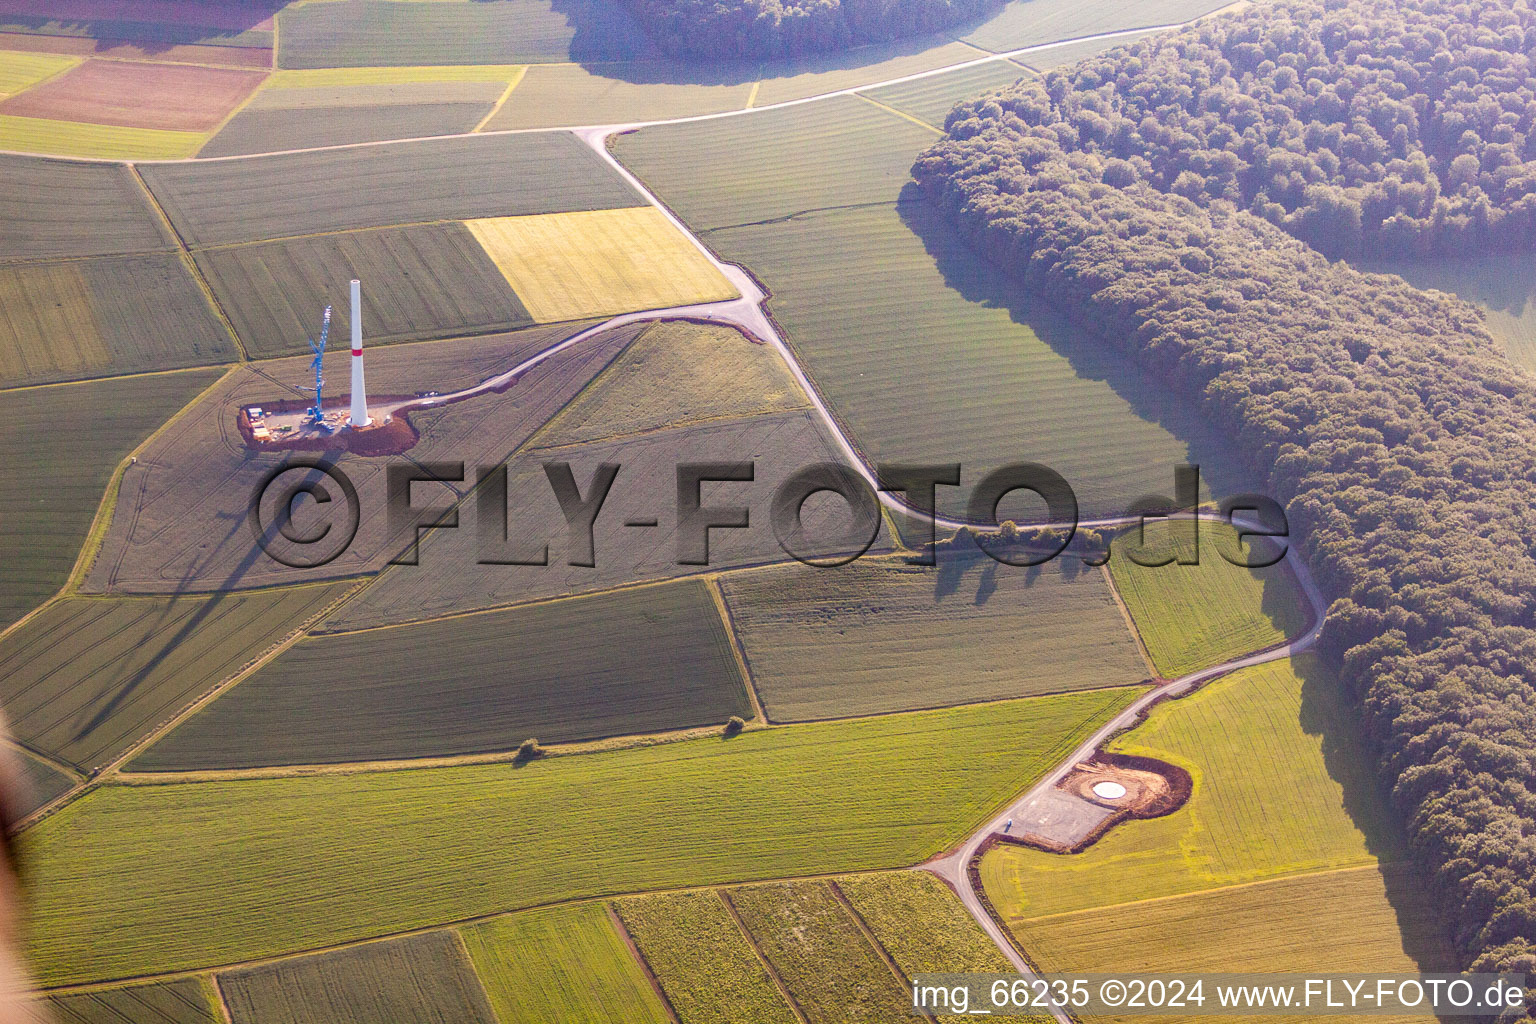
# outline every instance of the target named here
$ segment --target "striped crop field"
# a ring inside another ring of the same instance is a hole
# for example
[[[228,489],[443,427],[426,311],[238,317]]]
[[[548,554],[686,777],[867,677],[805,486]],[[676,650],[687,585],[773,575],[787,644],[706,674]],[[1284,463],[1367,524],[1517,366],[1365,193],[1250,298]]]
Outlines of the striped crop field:
[[[752,717],[751,705],[721,617],[702,581],[688,580],[556,602],[303,640],[183,724],[133,763],[134,770],[171,770],[379,760],[511,750],[529,736],[554,743],[723,723],[733,715]],[[333,677],[329,686],[312,685],[317,677]]]
[[[28,936],[32,961],[41,983],[55,985],[237,962],[586,896],[909,865],[942,850],[1024,788],[1130,700],[1134,690],[1113,690],[824,724],[794,726],[530,762],[223,781],[100,787],[24,833],[32,890]]]
[[[183,261],[173,254],[153,254],[0,264],[0,306],[7,314],[0,322],[0,383],[31,384],[137,371],[169,369],[234,361],[238,356],[236,345]]]
[[[1200,522],[1198,542],[1192,534],[1193,523],[1161,520],[1146,523],[1143,539],[1133,529],[1114,539],[1109,572],[1161,676],[1171,679],[1279,643],[1304,631],[1310,617],[1306,603],[1284,563],[1256,570],[1232,564],[1224,556],[1243,558],[1234,528],[1219,523]],[[1262,539],[1253,545],[1252,554],[1261,559],[1274,554]]]
[[[0,392],[0,444],[11,457],[10,470],[0,481],[0,520],[6,524],[0,535],[0,625],[8,625],[58,590],[69,576],[117,465],[154,430],[218,379],[218,371],[202,370]]]
[[[363,335],[374,345],[505,331],[532,323],[528,312],[468,230],[451,222],[336,233],[198,250],[194,258],[249,353],[269,357],[308,351],[307,339],[317,335],[320,310],[333,305],[332,337],[345,338],[350,330],[348,281],[364,280]]]
[[[462,946],[451,932],[433,932],[219,973],[217,980],[233,1024],[371,1024],[387,1021],[415,1021],[460,1024],[496,1024],[496,1019]]]
[[[683,1024],[795,1024],[795,1016],[776,987],[775,983],[718,892],[704,891],[624,899],[616,904],[622,920]]]
[[[532,448],[558,447],[719,419],[748,417],[806,408],[810,403],[777,352],[767,345],[754,343],[733,328],[676,322],[655,324],[646,330],[529,442]]]
[[[0,50],[0,98],[18,93],[80,64],[82,58],[73,55]]]
[[[654,206],[467,221],[467,227],[501,271],[536,322],[552,322],[735,298],[739,294],[708,259]]]
[[[192,156],[208,137],[202,132],[87,123],[75,121],[0,113],[0,149],[18,152],[107,159],[178,159]]]
[[[1119,515],[1135,498],[1172,489],[1174,465],[1201,464],[1213,493],[1250,488],[1224,442],[1199,417],[981,260],[910,183],[911,162],[935,139],[935,132],[854,95],[759,114],[648,128],[615,138],[613,152],[724,259],[746,266],[772,293],[767,305],[821,395],[871,462],[962,463],[962,488],[941,490],[942,512],[963,515],[968,488],[990,469],[1022,459],[1048,464],[1070,481],[1084,515]]]
[[[795,562],[726,574],[720,582],[768,717],[778,721],[828,718],[1136,683],[1150,675],[1102,574],[1061,558],[1035,571],[1003,565],[975,552],[934,567],[911,565],[904,557],[866,557],[832,573]]]
[[[206,983],[195,977],[170,981],[97,990],[79,994],[55,996],[44,1000],[51,1021],[57,1024],[117,1024],[122,1021],[143,1024],[223,1024],[224,1019],[214,1007],[211,990]]]
[[[810,1024],[859,1024],[864,1021],[897,1024],[906,1018],[909,994],[839,898],[829,881],[808,881],[741,887],[725,893],[760,953],[773,966],[783,986]]]
[[[1013,974],[1011,963],[962,906],[957,896],[938,878],[922,870],[851,876],[837,880],[836,885],[857,915],[908,979],[917,974],[967,972]],[[938,1015],[939,1024],[957,1024],[973,1018],[955,1015]],[[1050,1018],[1023,1018],[1031,1024],[1049,1024]]]
[[[175,226],[193,248],[342,230],[460,219],[497,217],[634,206],[636,193],[600,157],[568,133],[539,134],[465,137],[232,159],[143,165],[139,170]],[[386,6],[416,6],[386,0]]]
[[[622,1021],[628,1024],[667,1024],[668,1015],[637,960],[622,937],[606,904],[590,902],[527,911],[460,928],[460,933],[500,1024],[543,1024],[547,1022]]]
[[[67,598],[52,605],[0,641],[0,696],[15,734],[31,746],[87,770],[105,763],[201,694],[232,675],[342,595],[345,584],[249,594],[133,599]]]

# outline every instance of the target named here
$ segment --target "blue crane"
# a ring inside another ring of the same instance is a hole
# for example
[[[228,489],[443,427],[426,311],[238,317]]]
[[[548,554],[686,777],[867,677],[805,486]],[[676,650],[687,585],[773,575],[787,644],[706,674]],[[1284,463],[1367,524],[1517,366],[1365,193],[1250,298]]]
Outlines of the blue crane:
[[[324,310],[322,328],[318,343],[309,338],[309,345],[314,355],[311,365],[315,375],[315,384],[313,388],[316,400],[314,405],[309,411],[310,420],[318,425],[324,425],[322,393],[324,380],[323,375],[323,360],[327,342],[332,313],[332,307],[328,305]],[[306,387],[300,390],[311,390]]]

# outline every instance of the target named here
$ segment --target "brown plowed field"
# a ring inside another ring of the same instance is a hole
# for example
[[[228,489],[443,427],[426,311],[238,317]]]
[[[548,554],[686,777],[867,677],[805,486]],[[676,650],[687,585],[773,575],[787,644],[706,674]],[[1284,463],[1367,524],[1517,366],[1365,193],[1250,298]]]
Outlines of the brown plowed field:
[[[208,131],[216,126],[266,78],[261,71],[178,65],[89,60],[77,68],[0,103],[0,113],[63,120],[167,130]]]

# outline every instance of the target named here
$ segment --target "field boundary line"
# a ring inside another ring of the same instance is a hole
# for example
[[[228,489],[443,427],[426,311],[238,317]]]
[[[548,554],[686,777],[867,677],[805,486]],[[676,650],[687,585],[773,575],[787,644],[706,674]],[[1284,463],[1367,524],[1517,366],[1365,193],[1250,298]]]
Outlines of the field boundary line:
[[[193,154],[193,159],[223,130],[228,126],[231,121],[248,107],[256,98],[260,94],[265,91],[272,76],[270,69],[261,82],[226,114],[213,128],[204,133],[204,139]]]
[[[484,128],[500,111],[511,95],[514,90],[526,75],[528,70],[528,65],[522,65],[513,73],[509,82],[488,113],[471,129],[471,133],[481,133]]]
[[[12,93],[0,94],[0,99],[6,99],[30,91],[76,69],[85,63],[88,58],[84,55],[64,54],[50,54],[46,51],[34,51],[45,55],[67,57],[73,58],[73,62],[66,65],[38,80],[32,82],[16,92]]]
[[[310,625],[346,598],[357,588],[355,584],[336,599],[324,606],[239,669],[170,716],[146,734],[142,735],[121,754],[103,766],[79,785],[52,801],[38,808],[15,824],[14,828],[18,833],[32,827],[115,777],[122,766],[239,682],[281,654],[305,635]]]
[[[762,83],[760,79],[753,82],[746,99],[744,103],[743,109],[753,109]]]
[[[125,380],[148,377],[201,372],[216,369],[231,369],[244,365],[236,360],[165,369],[134,371],[37,383],[0,386],[0,394],[55,388],[108,381]],[[156,255],[170,255],[170,251]],[[8,265],[0,263],[0,267]]]
[[[131,160],[124,158],[90,157],[53,157],[79,162],[165,164],[198,162],[209,163],[324,151],[422,143],[452,139],[538,133],[601,130],[612,132],[738,116],[752,112],[780,109],[923,79],[996,61],[1012,61],[1017,56],[1076,44],[1179,29],[1218,13],[1213,11],[1187,22],[1144,26],[1052,41],[1000,52],[982,50],[981,57],[889,79],[869,82],[846,88],[756,107],[745,107],[710,113],[642,121],[513,129],[371,141],[198,159],[188,157],[178,158]],[[53,156],[48,154],[8,150],[0,153],[31,157]]]
[[[58,759],[52,755],[41,752],[11,736],[5,736],[0,743],[26,756],[42,762],[59,773],[74,780],[76,785],[84,782],[87,776],[73,765]]]
[[[731,612],[718,582],[718,574],[704,577],[705,584],[722,622],[732,654],[741,672],[745,689],[755,717],[765,725],[772,724],[767,716],[754,683],[752,673]]]
[[[173,769],[161,771],[118,770],[114,779],[118,784],[134,786],[175,785],[444,769],[513,763],[516,755],[515,747],[510,749],[464,754],[324,763],[310,763],[238,768]],[[1100,687],[877,712],[841,717],[773,722],[765,720],[761,725],[749,725],[748,732],[806,727],[832,723],[877,720],[895,716],[924,714],[1078,695],[1102,694],[1117,690],[1147,691],[1155,688],[1141,682]],[[617,734],[590,740],[546,744],[544,760],[661,746],[720,735],[720,725],[714,723],[658,732]],[[301,639],[316,638],[307,632]]]
[[[1139,654],[1152,679],[1156,680],[1161,678],[1134,618],[1114,582],[1107,561],[1098,567],[1110,594],[1118,609],[1137,648]]]
[[[206,992],[217,1011],[221,1016],[222,1024],[234,1024],[232,1012],[229,1007],[222,989],[218,982],[217,974],[209,972],[205,975],[201,976]]]
[[[910,992],[912,982],[871,929],[862,915],[847,897],[836,879],[828,879],[826,884],[845,915],[860,933],[873,952],[882,960],[902,987]],[[934,1019],[934,1014],[925,1012],[921,1015],[930,1020]]]
[[[608,902],[633,897],[695,893],[719,892],[721,886],[764,885],[780,882],[816,881],[867,875],[892,874],[918,869],[911,867],[855,869],[839,872],[747,879],[736,882],[712,883],[563,898],[446,921],[405,928],[330,944],[214,965],[62,984],[36,990],[44,995],[68,995],[113,989],[149,982],[180,980],[218,974],[355,948],[376,943],[476,925],[542,909]]]
[[[651,966],[644,956],[619,914],[613,900],[604,900],[604,906],[611,924],[642,971],[672,1024],[681,1024],[680,1018]]]
[[[748,945],[756,956],[783,1000],[797,1020],[804,1024],[808,1024],[808,1018],[800,1005],[783,980],[778,971],[765,954],[741,918],[737,909],[724,888],[715,889],[717,896]]]
[[[108,482],[69,576],[56,597],[74,596],[98,558],[107,536],[116,507],[126,469],[155,441],[166,431],[187,415],[235,372],[240,364],[234,364],[157,427],[120,460]]]
[[[1337,867],[1286,872],[1260,879],[1192,890],[1186,892],[1161,895],[1068,911],[1062,911],[1030,917],[1015,917],[1006,919],[1024,924],[1040,921],[1048,921],[1090,913],[1117,910],[1152,903],[1163,903],[1206,894],[1250,888],[1280,881],[1336,875],[1399,866],[1411,865],[1411,861],[1388,861],[1374,860],[1357,864]]]
[[[876,100],[864,93],[855,93],[855,97],[879,109],[908,121],[918,126],[942,136],[946,133],[941,127],[935,126],[915,116],[899,110]]]
[[[148,199],[152,207],[176,243],[179,255],[188,272],[202,291],[205,299],[233,341],[242,361],[251,361],[251,357],[228,315],[198,266],[187,243],[145,181],[135,162],[129,161],[127,165],[132,176]]]

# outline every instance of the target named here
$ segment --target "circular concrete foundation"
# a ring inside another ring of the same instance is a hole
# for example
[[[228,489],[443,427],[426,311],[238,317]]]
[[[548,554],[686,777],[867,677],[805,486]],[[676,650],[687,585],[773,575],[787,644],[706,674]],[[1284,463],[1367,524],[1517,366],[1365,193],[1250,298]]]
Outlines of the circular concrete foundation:
[[[1098,798],[1109,800],[1116,800],[1125,797],[1127,791],[1125,786],[1117,782],[1109,781],[1102,781],[1092,785],[1092,791]]]

